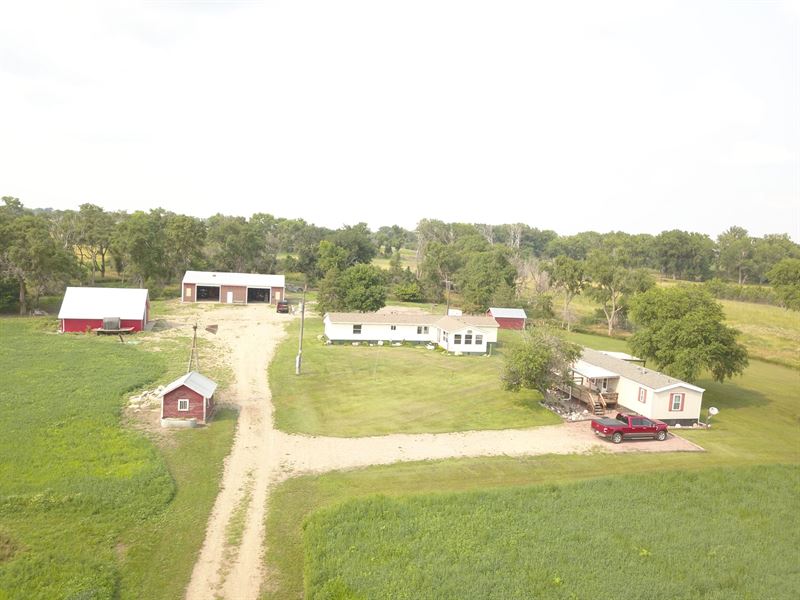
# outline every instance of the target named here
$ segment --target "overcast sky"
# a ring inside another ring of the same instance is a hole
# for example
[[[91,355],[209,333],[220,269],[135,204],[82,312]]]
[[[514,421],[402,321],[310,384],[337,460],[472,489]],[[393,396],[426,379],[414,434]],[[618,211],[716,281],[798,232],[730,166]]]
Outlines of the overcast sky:
[[[736,223],[756,235],[783,231],[800,241],[800,8],[797,2],[609,2],[399,1],[173,2],[99,3],[0,1],[0,194],[18,197],[29,207],[75,208],[85,202],[128,211],[158,207],[192,215],[271,213],[333,227],[365,221],[373,227],[396,223],[412,229],[420,218],[493,223],[520,222],[566,234],[587,230],[655,233],[672,227],[716,234]]]

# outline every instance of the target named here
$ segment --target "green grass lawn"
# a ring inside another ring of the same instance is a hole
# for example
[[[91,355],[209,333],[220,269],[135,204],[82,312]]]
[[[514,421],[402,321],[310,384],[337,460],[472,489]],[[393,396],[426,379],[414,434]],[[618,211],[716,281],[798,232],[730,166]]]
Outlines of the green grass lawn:
[[[143,351],[148,336],[136,336],[124,345],[113,338],[48,333],[53,323],[47,319],[0,319],[0,372],[4,373],[0,395],[0,533],[0,598],[173,598],[182,594],[202,540],[206,520],[217,491],[222,462],[231,444],[235,417],[228,412],[206,429],[176,433],[162,449],[142,433],[121,426],[121,410],[126,394],[175,373],[178,356],[183,356],[182,348],[162,341],[160,353]]]
[[[269,546],[268,560],[270,577],[265,598],[302,598],[304,593],[303,562],[319,559],[305,554],[312,547],[304,541],[304,525],[319,509],[334,509],[353,500],[371,500],[377,493],[391,498],[413,497],[423,503],[432,502],[441,493],[481,491],[539,485],[527,491],[534,498],[545,490],[572,495],[565,484],[654,472],[672,478],[676,472],[697,482],[698,490],[708,490],[709,482],[721,478],[707,470],[721,467],[735,469],[768,464],[800,465],[800,405],[797,401],[800,384],[800,372],[776,365],[754,360],[743,376],[721,385],[704,379],[697,383],[707,389],[703,405],[721,408],[710,431],[684,431],[680,434],[702,445],[707,453],[613,454],[468,459],[394,465],[291,479],[279,486],[271,498],[266,528]],[[776,538],[777,551],[790,556],[796,551],[797,489],[764,484],[756,487],[744,484],[736,506],[769,507],[763,500],[772,495],[771,486],[779,489],[779,504],[793,503],[794,512],[777,522],[791,528],[794,539]],[[572,334],[572,339],[597,349],[626,350],[623,341],[583,334]],[[676,597],[730,598],[748,596],[718,592],[728,586],[724,575],[708,584],[708,593]],[[602,508],[605,498],[588,492],[602,488],[582,487],[583,511],[593,513],[598,505]],[[724,534],[715,527],[701,541],[709,551],[725,545]],[[746,472],[724,471],[735,485],[744,481],[759,468]],[[568,588],[567,572],[551,574],[564,580],[565,584],[552,587],[555,595]],[[521,561],[509,577],[525,578],[527,572]],[[600,523],[612,524],[621,515],[601,513]],[[575,569],[581,568],[585,562],[580,554],[571,558]],[[648,519],[638,527],[649,529],[663,526]],[[325,597],[359,597],[335,593],[340,581]],[[739,519],[753,519],[750,508],[739,513]],[[385,524],[377,517],[370,522],[377,531]],[[663,503],[665,496],[654,491],[653,503]],[[358,545],[359,540],[351,537],[346,548]],[[796,486],[797,470],[787,472]],[[751,551],[763,552],[763,545],[754,544]],[[442,544],[456,544],[457,540],[445,537]],[[426,536],[425,530],[415,530],[418,538]],[[734,574],[726,580],[736,586]],[[369,546],[364,552],[377,551],[377,547]],[[398,545],[398,554],[409,549]],[[362,597],[386,597],[367,593]],[[541,597],[571,597],[567,594]],[[726,504],[723,497],[715,505]],[[654,548],[645,546],[651,554]]]
[[[690,474],[676,473],[640,474],[554,486],[517,487],[512,489],[390,498],[382,496],[353,501],[315,513],[305,524],[305,597],[310,598],[487,598],[507,599],[548,598],[790,598],[800,588],[795,549],[800,541],[800,522],[796,517],[800,468],[774,465],[759,468],[714,470]],[[591,498],[599,510],[586,505]]]
[[[520,428],[560,422],[556,416],[539,405],[540,395],[532,390],[516,394],[501,390],[499,376],[502,363],[499,350],[491,357],[448,356],[419,347],[325,345],[316,339],[323,331],[321,318],[306,319],[302,376],[295,376],[295,361],[300,323],[296,321],[289,326],[288,337],[279,347],[269,369],[269,377],[275,408],[275,422],[278,428],[288,432],[349,437],[397,433],[445,432],[478,429]]]

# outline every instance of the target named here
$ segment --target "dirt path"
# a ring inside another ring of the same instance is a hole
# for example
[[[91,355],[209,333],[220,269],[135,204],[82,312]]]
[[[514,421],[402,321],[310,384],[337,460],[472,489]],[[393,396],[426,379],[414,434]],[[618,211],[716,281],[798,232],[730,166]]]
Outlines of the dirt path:
[[[280,481],[296,475],[398,462],[481,456],[585,453],[590,451],[621,452],[697,451],[702,449],[684,439],[672,436],[665,442],[630,442],[616,446],[593,436],[586,423],[574,423],[520,430],[480,431],[440,434],[403,434],[358,438],[317,437],[287,434],[273,429],[273,412],[266,368],[279,341],[284,338],[283,324],[290,318],[261,307],[230,307],[217,309],[214,315],[221,325],[217,342],[229,348],[236,382],[226,397],[240,408],[237,432],[231,452],[226,461],[219,495],[212,510],[204,543],[186,594],[188,600],[203,599],[256,600],[264,578],[264,517],[271,487]],[[232,517],[244,514],[239,545],[229,543],[227,531]]]
[[[266,500],[270,482],[278,467],[272,419],[272,411],[266,369],[278,343],[285,335],[283,324],[291,317],[276,314],[270,306],[220,308],[214,311],[214,317],[220,324],[217,343],[230,350],[230,362],[234,372],[234,381],[226,400],[240,408],[236,434],[230,455],[226,458],[220,491],[211,513],[203,546],[185,595],[189,599],[204,599],[221,598],[239,599],[256,598],[263,578],[263,526]],[[236,511],[245,513],[239,547],[228,543],[228,526]]]

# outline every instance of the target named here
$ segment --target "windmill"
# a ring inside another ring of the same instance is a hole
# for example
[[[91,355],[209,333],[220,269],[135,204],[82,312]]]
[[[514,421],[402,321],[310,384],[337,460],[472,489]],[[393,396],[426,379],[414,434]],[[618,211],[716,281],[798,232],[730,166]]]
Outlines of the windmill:
[[[193,336],[190,356],[187,369],[187,373],[192,372],[192,364],[196,365],[194,370],[200,372],[199,355],[197,344],[197,335],[198,323],[196,322],[193,326]],[[210,333],[215,335],[218,330],[218,325],[214,324],[205,327],[205,330]]]

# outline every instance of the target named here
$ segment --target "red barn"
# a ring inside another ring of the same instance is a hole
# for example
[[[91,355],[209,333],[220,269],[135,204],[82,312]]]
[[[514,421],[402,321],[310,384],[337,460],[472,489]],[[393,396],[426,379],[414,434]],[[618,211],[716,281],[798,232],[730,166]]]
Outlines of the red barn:
[[[519,308],[497,308],[493,307],[488,309],[487,314],[495,318],[501,329],[510,329],[521,330],[525,328],[527,316],[524,310]]]
[[[149,320],[149,298],[147,289],[112,288],[68,287],[59,312],[60,332],[85,332],[89,330],[103,328],[105,320],[116,325],[115,329],[124,329],[129,328],[133,331],[140,331],[144,329]]]
[[[199,423],[206,423],[214,409],[213,395],[217,387],[216,383],[196,371],[192,371],[166,386],[161,394],[161,417],[163,426],[165,419],[195,419]]]

